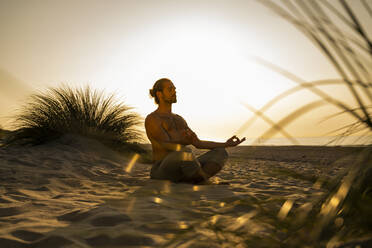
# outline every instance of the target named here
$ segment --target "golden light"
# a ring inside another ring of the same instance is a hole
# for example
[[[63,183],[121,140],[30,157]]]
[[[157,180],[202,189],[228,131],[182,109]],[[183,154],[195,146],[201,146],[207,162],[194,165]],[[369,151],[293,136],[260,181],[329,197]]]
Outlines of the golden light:
[[[336,195],[337,196],[332,197],[330,203],[330,204],[332,208],[336,208],[340,202],[340,198]]]
[[[337,193],[338,196],[339,194],[339,197],[343,199],[344,198],[345,198],[350,188],[350,185],[346,180],[340,187]]]
[[[139,154],[135,153],[137,154],[134,154],[134,155],[128,164],[125,170],[127,173],[130,173],[134,165],[138,159],[139,158]]]
[[[176,147],[176,151],[180,151],[182,147],[180,144],[177,144]]]
[[[178,221],[178,225],[180,229],[187,229],[189,227],[184,221],[180,221],[179,223]]]
[[[325,203],[322,205],[321,214],[326,215],[333,211],[337,210],[337,209],[342,201],[344,200],[348,193],[351,186],[350,180],[351,180],[350,174],[347,176],[349,176],[341,185],[339,189],[336,194],[334,194],[328,203]],[[343,210],[341,208],[341,210],[339,212]]]
[[[161,198],[155,197],[154,196],[153,201],[158,204],[159,204],[163,202],[163,200]]]
[[[182,161],[193,161],[193,158],[192,153],[188,152],[182,152]]]
[[[242,217],[239,217],[235,220],[240,224],[244,224],[247,220],[248,219],[244,216],[240,216]]]
[[[278,218],[282,220],[286,218],[293,205],[293,201],[291,200],[287,200],[283,205],[280,210],[277,216]]]
[[[256,211],[252,211],[248,213],[242,215],[237,218],[236,219],[234,223],[228,227],[228,230],[234,231],[240,228],[245,225],[250,221],[252,217],[254,217],[257,213]]]
[[[212,225],[216,224],[216,223],[220,217],[219,215],[215,215],[211,217],[211,221],[210,219]]]

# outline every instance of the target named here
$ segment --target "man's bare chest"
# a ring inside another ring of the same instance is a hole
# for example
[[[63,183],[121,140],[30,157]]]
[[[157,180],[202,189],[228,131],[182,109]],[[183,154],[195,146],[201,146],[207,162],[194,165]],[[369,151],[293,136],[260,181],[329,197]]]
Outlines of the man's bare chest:
[[[161,121],[161,124],[165,131],[166,130],[168,132],[176,132],[182,130],[183,130],[187,127],[181,117],[170,115],[168,116],[162,116],[160,117]]]

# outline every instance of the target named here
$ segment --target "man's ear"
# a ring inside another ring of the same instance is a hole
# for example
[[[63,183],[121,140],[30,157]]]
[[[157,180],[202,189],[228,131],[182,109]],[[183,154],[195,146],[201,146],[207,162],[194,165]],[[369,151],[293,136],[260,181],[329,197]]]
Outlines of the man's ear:
[[[158,99],[162,98],[163,95],[161,91],[157,91],[156,94]]]

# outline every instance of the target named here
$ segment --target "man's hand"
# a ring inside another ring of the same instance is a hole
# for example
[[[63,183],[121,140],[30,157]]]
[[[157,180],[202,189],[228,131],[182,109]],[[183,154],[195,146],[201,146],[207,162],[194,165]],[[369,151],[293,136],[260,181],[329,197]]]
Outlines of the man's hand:
[[[234,135],[225,142],[226,147],[233,147],[238,145],[246,140],[246,138],[245,137],[241,139],[240,139],[236,136]]]

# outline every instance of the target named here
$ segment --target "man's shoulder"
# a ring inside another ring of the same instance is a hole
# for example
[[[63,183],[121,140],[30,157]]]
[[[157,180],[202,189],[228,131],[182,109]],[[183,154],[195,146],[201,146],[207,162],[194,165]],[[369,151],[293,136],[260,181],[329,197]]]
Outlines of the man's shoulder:
[[[155,111],[147,115],[146,120],[160,120],[165,118],[168,119],[173,117],[174,119],[174,117],[178,119],[182,119],[184,122],[184,118],[180,115],[174,113],[168,114],[162,114],[158,113]]]
[[[148,118],[150,117],[150,118],[154,116],[155,115],[157,114],[154,112],[152,112],[145,117]]]
[[[155,118],[163,116],[163,114],[161,114],[155,111],[151,112],[150,114],[148,114],[146,118],[149,118],[147,117],[152,118],[153,118],[157,117]]]
[[[180,115],[176,114],[175,114],[174,115],[175,117],[184,121],[186,120]]]
[[[158,119],[158,114],[154,112],[153,112],[149,114],[148,114],[145,119],[145,122],[154,121],[158,120],[159,118]]]

